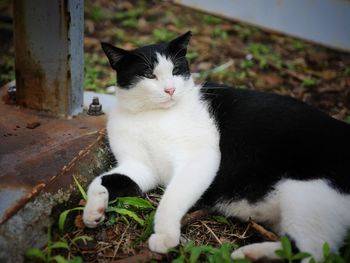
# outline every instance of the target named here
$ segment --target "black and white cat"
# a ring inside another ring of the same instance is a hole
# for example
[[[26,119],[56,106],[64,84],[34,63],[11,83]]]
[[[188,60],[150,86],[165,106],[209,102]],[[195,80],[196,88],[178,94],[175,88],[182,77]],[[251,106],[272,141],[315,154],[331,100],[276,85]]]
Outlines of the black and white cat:
[[[102,42],[102,46],[112,66],[117,72],[118,89],[116,93],[118,103],[109,115],[107,127],[111,148],[118,162],[118,166],[94,179],[88,190],[88,198],[83,217],[86,227],[97,227],[104,219],[104,211],[109,201],[119,196],[136,195],[153,189],[158,185],[165,185],[166,189],[157,209],[154,224],[154,233],[149,240],[149,246],[152,251],[164,253],[170,248],[179,244],[181,219],[194,204],[211,207],[227,216],[233,216],[243,220],[253,219],[266,224],[281,235],[289,235],[299,250],[311,252],[318,260],[322,257],[322,244],[327,241],[334,252],[341,246],[350,222],[350,125],[333,119],[320,111],[291,98],[262,92],[243,90],[217,85],[198,86],[194,84],[185,55],[192,32],[188,32],[168,43],[151,45],[127,51]],[[232,258],[276,258],[274,251],[280,248],[280,242],[264,242],[245,246],[233,252]]]

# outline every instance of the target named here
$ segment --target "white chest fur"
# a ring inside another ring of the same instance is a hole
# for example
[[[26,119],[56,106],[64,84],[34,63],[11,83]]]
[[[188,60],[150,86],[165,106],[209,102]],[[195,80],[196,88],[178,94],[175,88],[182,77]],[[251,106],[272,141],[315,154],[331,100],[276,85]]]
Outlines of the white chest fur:
[[[107,125],[111,147],[118,161],[122,162],[126,159],[132,158],[146,165],[157,178],[158,183],[167,185],[177,164],[191,156],[203,148],[212,148],[214,151],[219,152],[219,135],[214,121],[209,114],[206,103],[199,99],[199,87],[195,87],[193,91],[171,108],[133,113],[124,111],[117,107],[111,114]]]

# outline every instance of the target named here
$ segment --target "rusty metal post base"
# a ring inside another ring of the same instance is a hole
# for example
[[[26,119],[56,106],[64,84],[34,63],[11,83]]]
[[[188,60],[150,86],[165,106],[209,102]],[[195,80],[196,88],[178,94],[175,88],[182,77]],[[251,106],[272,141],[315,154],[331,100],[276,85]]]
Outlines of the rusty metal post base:
[[[29,108],[47,112],[55,116],[66,117],[76,115],[82,112],[83,102],[83,68],[84,4],[84,0],[59,0],[55,1],[39,0],[14,0],[14,7],[15,59],[17,90],[17,104]]]
[[[23,253],[28,247],[39,247],[47,241],[47,237],[45,231],[50,221],[51,208],[66,201],[73,191],[73,174],[85,184],[103,170],[107,169],[106,157],[109,153],[105,145],[105,115],[99,116],[89,116],[82,114],[70,120],[58,119],[46,116],[33,110],[20,108],[12,102],[5,88],[0,88],[0,117],[0,251],[0,262],[21,262]]]

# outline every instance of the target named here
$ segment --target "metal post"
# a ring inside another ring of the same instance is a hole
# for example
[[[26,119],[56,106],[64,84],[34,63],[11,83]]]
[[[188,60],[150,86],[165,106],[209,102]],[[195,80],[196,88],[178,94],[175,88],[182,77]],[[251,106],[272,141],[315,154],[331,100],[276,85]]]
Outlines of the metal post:
[[[82,111],[83,103],[83,54],[84,10],[84,0],[14,0],[15,62],[16,71],[17,101],[19,105],[42,111],[47,112],[56,116],[61,116],[65,117],[78,114]]]

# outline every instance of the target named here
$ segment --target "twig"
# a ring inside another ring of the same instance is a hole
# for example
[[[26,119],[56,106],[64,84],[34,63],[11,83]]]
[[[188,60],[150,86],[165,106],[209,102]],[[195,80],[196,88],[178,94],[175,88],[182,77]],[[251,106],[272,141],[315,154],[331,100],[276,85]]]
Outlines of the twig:
[[[186,215],[182,220],[182,226],[185,226],[190,224],[198,220],[199,219],[204,217],[210,214],[210,211],[206,209],[200,209]]]
[[[149,262],[152,260],[158,260],[158,261],[163,259],[163,256],[159,254],[155,253],[152,252],[148,250],[145,250],[140,253],[136,255],[126,258],[122,259],[109,261],[111,263],[138,263]]]
[[[277,241],[281,239],[274,233],[266,229],[252,220],[250,218],[250,226],[257,232],[265,238],[265,239],[273,241]]]
[[[127,227],[123,232],[119,240],[115,249],[114,248],[114,253],[113,258],[115,257],[118,251],[123,240],[125,234],[130,226],[131,225],[127,225]]]
[[[243,240],[251,237],[251,235],[247,236],[246,235],[251,226],[250,224],[247,224],[247,226],[243,233],[241,235],[237,234],[231,234],[231,236],[233,236],[241,240]]]
[[[202,221],[201,222],[213,236],[220,245],[222,245],[222,242],[212,230],[209,226]]]
[[[285,73],[290,76],[293,77],[293,78],[303,82],[303,81],[308,78],[304,75],[290,70],[282,67],[279,67],[270,62],[268,62],[268,65],[275,69],[279,71],[283,71],[281,72]]]

